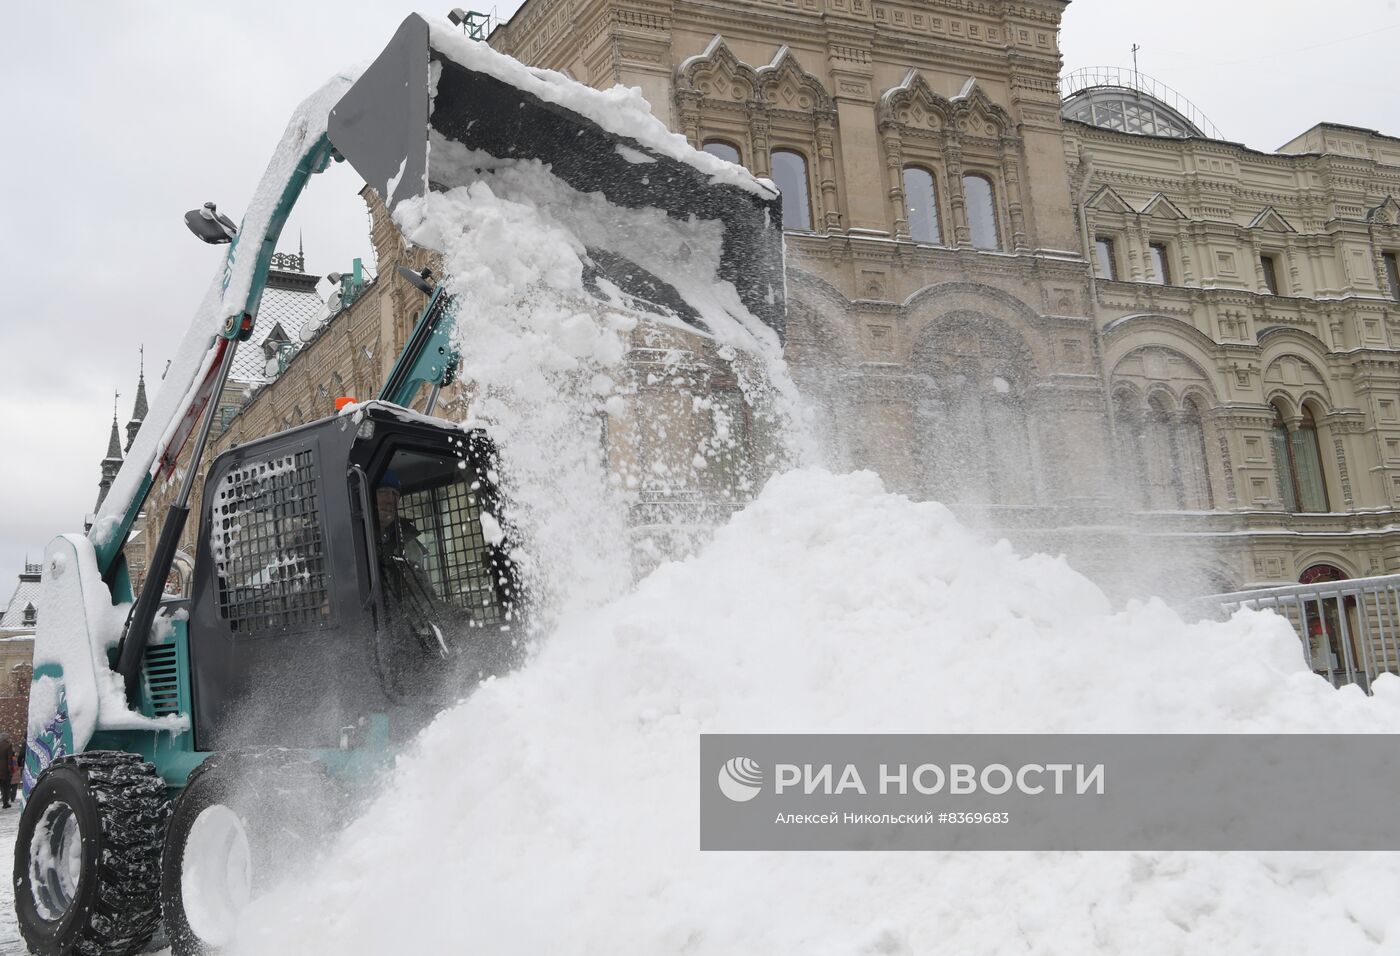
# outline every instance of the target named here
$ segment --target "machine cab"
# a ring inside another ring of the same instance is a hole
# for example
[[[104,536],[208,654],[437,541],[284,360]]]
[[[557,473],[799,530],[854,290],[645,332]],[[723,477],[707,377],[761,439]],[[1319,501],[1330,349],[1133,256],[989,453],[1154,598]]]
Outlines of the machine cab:
[[[483,678],[510,669],[520,652],[522,635],[510,526],[501,514],[494,449],[485,434],[373,401],[356,410],[228,450],[211,465],[205,487],[190,619],[191,680],[195,749],[202,751],[259,746],[334,747],[376,715],[388,716],[391,737],[407,737]]]

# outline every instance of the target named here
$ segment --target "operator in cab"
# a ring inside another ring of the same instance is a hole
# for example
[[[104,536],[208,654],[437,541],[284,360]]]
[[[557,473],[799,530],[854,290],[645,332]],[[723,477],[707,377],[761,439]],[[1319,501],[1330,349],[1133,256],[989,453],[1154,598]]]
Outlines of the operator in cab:
[[[412,660],[421,664],[447,658],[448,651],[442,628],[446,623],[445,608],[435,590],[425,567],[428,551],[419,528],[399,511],[404,484],[396,471],[389,469],[384,472],[375,489],[378,558],[386,613],[385,634],[390,652],[390,680],[400,691],[404,682],[419,679],[412,676],[417,669]]]
[[[402,495],[402,483],[397,473],[391,469],[385,472],[375,492],[378,521],[381,562],[395,558],[404,558],[417,568],[422,568],[427,552],[420,539],[420,532],[414,523],[400,514],[399,505]]]

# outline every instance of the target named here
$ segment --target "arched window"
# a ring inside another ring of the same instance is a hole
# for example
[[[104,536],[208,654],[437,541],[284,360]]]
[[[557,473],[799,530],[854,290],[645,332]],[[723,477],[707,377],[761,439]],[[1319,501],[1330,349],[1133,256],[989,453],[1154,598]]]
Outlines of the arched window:
[[[1191,399],[1184,403],[1183,414],[1176,427],[1176,455],[1180,468],[1181,497],[1185,508],[1192,510],[1210,510],[1214,508],[1210,482],[1203,419],[1200,409]]]
[[[1271,441],[1280,493],[1285,511],[1294,512],[1299,511],[1298,504],[1297,490],[1289,432],[1280,408],[1274,405],[1274,419],[1271,429]]]
[[[1171,411],[1161,395],[1149,399],[1144,432],[1143,448],[1149,509],[1158,510],[1180,510],[1183,505],[1178,477],[1180,472]]]
[[[969,368],[964,372],[955,372],[940,383],[936,393],[918,403],[923,433],[923,458],[921,466],[925,490],[930,497],[944,503],[1023,506],[1036,504],[1038,493],[1025,405],[1012,383],[1000,375],[989,375]]]
[[[1138,400],[1131,392],[1123,391],[1115,394],[1113,402],[1114,428],[1119,479],[1122,484],[1125,498],[1135,507],[1146,507],[1144,464],[1142,453],[1143,425]]]
[[[1006,505],[1034,505],[1037,500],[1034,471],[1031,465],[1031,443],[1025,406],[1018,391],[1006,377],[994,374],[983,394],[983,407],[990,463],[990,471],[998,503]]]
[[[740,152],[737,147],[728,142],[720,140],[707,140],[703,146],[703,151],[736,165],[742,165]]]
[[[1275,418],[1271,434],[1278,479],[1285,509],[1291,512],[1326,512],[1329,507],[1316,424],[1312,411],[1304,406],[1298,427],[1291,433],[1283,419],[1281,409],[1275,405]]]
[[[907,219],[911,237],[915,242],[937,244],[942,242],[935,183],[932,174],[923,168],[911,166],[903,169],[903,184]]]
[[[1001,247],[998,228],[994,192],[991,181],[984,176],[975,174],[963,177],[963,188],[972,245],[979,249],[997,250]]]
[[[1318,431],[1312,411],[1305,405],[1302,411],[1302,421],[1293,436],[1294,467],[1301,510],[1309,512],[1324,512],[1329,510],[1329,505],[1322,465]]]
[[[991,500],[988,470],[988,444],[982,404],[974,379],[965,370],[948,374],[939,382],[936,394],[920,404],[923,419],[924,455],[923,467],[927,494],[942,503],[985,504]]]
[[[774,150],[771,154],[772,178],[782,195],[783,213],[783,227],[787,229],[811,231],[811,219],[807,164],[802,154],[789,150]]]

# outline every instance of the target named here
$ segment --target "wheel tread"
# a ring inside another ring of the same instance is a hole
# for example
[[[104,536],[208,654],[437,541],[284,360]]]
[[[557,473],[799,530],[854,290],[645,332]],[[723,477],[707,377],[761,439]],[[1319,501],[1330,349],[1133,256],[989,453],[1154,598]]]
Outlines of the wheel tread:
[[[57,758],[51,766],[75,768],[84,779],[99,813],[101,853],[97,863],[98,884],[90,912],[71,950],[85,956],[126,956],[140,951],[151,938],[160,922],[159,895],[160,859],[164,830],[171,809],[166,789],[152,765],[135,754],[116,752],[91,752]]]

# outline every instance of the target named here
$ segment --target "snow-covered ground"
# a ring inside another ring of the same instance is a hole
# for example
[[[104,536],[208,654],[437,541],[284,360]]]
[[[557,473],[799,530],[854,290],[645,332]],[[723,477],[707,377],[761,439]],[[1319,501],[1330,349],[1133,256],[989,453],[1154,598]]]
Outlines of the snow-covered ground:
[[[0,811],[0,870],[6,877],[0,884],[0,956],[16,956],[27,952],[19,933],[14,912],[12,883],[9,877],[13,864],[13,846],[20,814],[18,806]]]

